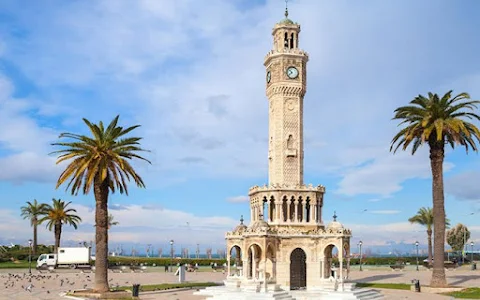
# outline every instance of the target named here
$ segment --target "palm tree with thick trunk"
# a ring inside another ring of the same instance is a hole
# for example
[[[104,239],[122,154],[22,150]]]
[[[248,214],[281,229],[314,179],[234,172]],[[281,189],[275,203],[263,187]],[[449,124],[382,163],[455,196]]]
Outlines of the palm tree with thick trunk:
[[[433,270],[430,286],[435,287],[447,286],[444,265],[445,239],[445,216],[444,193],[443,166],[445,154],[445,145],[449,144],[453,149],[456,145],[464,146],[467,151],[471,149],[478,152],[477,143],[480,139],[480,130],[466,119],[480,120],[480,117],[475,112],[480,101],[472,101],[468,93],[461,93],[452,98],[452,90],[440,97],[436,94],[428,93],[428,98],[420,95],[413,99],[408,106],[399,107],[395,111],[394,120],[401,120],[400,125],[407,125],[392,138],[390,151],[396,152],[400,147],[405,151],[412,144],[412,156],[422,144],[428,144],[430,151],[430,161],[432,176],[432,185],[434,236]]]
[[[34,199],[33,203],[28,201],[26,206],[21,207],[21,216],[25,219],[29,219],[32,227],[33,227],[33,235],[32,254],[36,256],[37,246],[37,227],[39,223],[39,218],[46,214],[46,210],[49,205],[42,203],[38,203],[36,199]]]
[[[60,243],[62,230],[63,225],[67,224],[72,226],[76,229],[78,228],[78,224],[81,222],[81,218],[77,215],[73,214],[77,211],[72,208],[67,208],[72,202],[66,202],[60,199],[52,199],[52,205],[47,205],[46,211],[46,215],[39,220],[39,223],[47,222],[46,226],[50,231],[54,230],[55,243],[54,246],[54,253],[57,253],[58,248],[60,247]]]
[[[418,210],[417,214],[407,220],[411,223],[414,223],[427,227],[426,233],[427,231],[428,251],[428,264],[431,265],[432,263],[432,242],[433,224],[434,226],[433,217],[433,212],[432,208],[428,207],[428,208],[423,207]],[[446,227],[450,226],[449,225],[449,221],[447,218],[445,221]]]
[[[53,153],[58,154],[57,164],[67,161],[69,163],[61,174],[57,182],[57,188],[68,181],[67,188],[71,190],[72,195],[77,195],[80,191],[84,194],[88,194],[93,187],[96,205],[95,216],[95,241],[96,245],[95,276],[95,285],[94,290],[101,293],[109,291],[108,278],[108,201],[109,193],[117,190],[128,195],[127,181],[133,180],[138,187],[145,187],[145,183],[128,161],[132,159],[139,159],[151,163],[137,153],[147,151],[140,147],[140,137],[125,137],[126,134],[139,127],[139,125],[124,128],[117,125],[119,117],[117,115],[105,129],[103,123],[93,124],[87,119],[83,119],[93,137],[70,133],[62,133],[59,138],[68,138],[69,142],[57,142],[52,145],[64,148]]]

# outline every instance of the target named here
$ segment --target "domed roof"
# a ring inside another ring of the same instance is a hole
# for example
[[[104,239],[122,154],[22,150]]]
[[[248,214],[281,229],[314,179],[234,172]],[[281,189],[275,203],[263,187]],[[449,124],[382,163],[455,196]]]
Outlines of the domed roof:
[[[327,225],[327,228],[336,229],[342,229],[344,228],[342,224],[340,222],[336,221],[333,221]]]
[[[243,215],[242,215],[240,220],[240,224],[234,228],[233,232],[240,233],[244,232],[247,228],[247,226],[243,224],[244,218],[243,220]]]
[[[288,7],[286,7],[285,14],[284,14],[285,16],[286,17],[277,24],[284,25],[293,25],[295,24],[292,20],[288,18]]]
[[[285,25],[291,25],[296,24],[290,19],[286,18],[282,20],[278,23],[280,24]]]
[[[254,222],[250,225],[251,230],[255,231],[258,230],[265,230],[265,231],[269,229],[270,227],[266,221],[264,220],[262,215],[260,215],[258,220]]]
[[[334,211],[333,221],[327,225],[327,229],[344,229],[343,225],[335,219],[337,219],[336,211],[335,213]]]

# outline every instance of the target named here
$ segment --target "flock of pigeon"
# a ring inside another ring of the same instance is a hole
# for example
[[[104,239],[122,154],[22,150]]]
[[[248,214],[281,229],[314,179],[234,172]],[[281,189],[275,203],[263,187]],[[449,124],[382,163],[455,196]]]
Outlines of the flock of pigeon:
[[[81,289],[86,289],[93,286],[93,274],[81,272],[79,273],[65,273],[60,276],[59,274],[42,274],[14,273],[8,273],[0,274],[0,290],[2,285],[4,290],[2,294],[8,294],[9,299],[58,299],[60,294],[68,293],[69,291]],[[113,288],[120,286],[118,282],[113,285],[112,280],[114,279],[110,279],[110,286]],[[129,285],[128,280],[121,285]],[[0,299],[8,299],[2,296],[0,294]],[[31,297],[30,295],[35,295],[35,297]]]

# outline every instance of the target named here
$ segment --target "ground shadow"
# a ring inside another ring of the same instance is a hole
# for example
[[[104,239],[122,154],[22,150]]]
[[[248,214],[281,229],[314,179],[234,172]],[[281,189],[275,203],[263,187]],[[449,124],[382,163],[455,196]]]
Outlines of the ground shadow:
[[[400,273],[396,274],[390,274],[378,275],[360,278],[353,280],[356,282],[369,282],[382,280],[400,277],[404,275]]]
[[[480,275],[459,275],[451,276],[452,275],[448,276],[449,285],[459,285],[468,281],[473,280],[471,281],[475,280],[480,279]],[[453,278],[453,282],[452,280]]]

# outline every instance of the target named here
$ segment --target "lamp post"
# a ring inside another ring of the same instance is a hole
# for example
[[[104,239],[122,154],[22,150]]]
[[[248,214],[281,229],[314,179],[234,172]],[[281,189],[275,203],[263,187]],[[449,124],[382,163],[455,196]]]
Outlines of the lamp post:
[[[359,256],[360,262],[360,266],[359,271],[363,271],[362,266],[362,245],[363,245],[362,241],[359,241],[358,246],[359,246],[359,250],[360,258]]]
[[[29,274],[31,274],[31,263],[32,247],[32,240],[30,239],[28,240],[29,246]]]
[[[174,240],[172,240],[174,239],[170,240],[171,252],[170,250],[171,254],[171,264],[170,262],[171,268],[173,268],[173,260],[174,252],[173,248]],[[170,270],[172,271],[172,269]]]
[[[418,250],[419,242],[417,241],[415,242],[416,250],[416,271],[419,271],[419,254]]]
[[[470,244],[471,246],[471,262],[473,265],[473,251],[474,243],[472,240]]]

